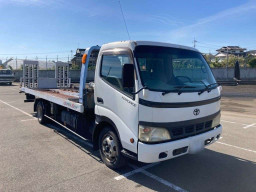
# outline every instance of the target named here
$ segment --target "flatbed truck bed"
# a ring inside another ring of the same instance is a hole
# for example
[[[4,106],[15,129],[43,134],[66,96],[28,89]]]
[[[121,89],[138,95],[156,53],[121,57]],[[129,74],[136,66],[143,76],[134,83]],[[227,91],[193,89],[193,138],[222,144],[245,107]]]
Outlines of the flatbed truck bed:
[[[28,94],[33,95],[36,97],[47,100],[47,101],[55,103],[61,106],[66,107],[75,111],[82,113],[84,112],[84,106],[78,102],[79,98],[79,97],[74,94],[73,92],[65,90],[53,89],[37,90],[39,89],[32,89],[24,87],[20,90]]]

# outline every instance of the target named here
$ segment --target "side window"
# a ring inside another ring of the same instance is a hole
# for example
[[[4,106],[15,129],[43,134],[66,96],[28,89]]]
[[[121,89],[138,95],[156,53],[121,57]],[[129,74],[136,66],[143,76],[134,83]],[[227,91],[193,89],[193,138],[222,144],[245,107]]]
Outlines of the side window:
[[[122,69],[124,64],[133,63],[129,55],[124,55],[126,54],[122,55],[103,55],[101,67],[101,75],[103,79],[104,79],[112,85],[124,92],[129,93],[131,94],[134,90],[134,88],[124,88],[122,85]]]

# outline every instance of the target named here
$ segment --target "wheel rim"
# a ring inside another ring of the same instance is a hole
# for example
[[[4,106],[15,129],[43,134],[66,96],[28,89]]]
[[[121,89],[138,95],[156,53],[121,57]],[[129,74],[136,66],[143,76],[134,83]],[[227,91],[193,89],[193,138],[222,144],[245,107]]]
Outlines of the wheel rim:
[[[118,153],[117,155],[117,145],[112,136],[111,135],[107,135],[103,138],[102,145],[102,151],[107,160],[112,163],[116,161]]]
[[[40,122],[42,119],[42,115],[43,111],[42,113],[42,108],[39,104],[37,112],[37,116]]]

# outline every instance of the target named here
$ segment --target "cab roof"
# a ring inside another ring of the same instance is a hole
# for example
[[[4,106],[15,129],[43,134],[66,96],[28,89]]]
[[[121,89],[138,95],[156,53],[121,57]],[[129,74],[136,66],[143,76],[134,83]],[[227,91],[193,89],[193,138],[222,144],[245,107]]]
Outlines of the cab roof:
[[[166,47],[177,48],[189,50],[199,52],[197,49],[191,47],[180,45],[168,43],[161,42],[147,41],[137,41],[130,40],[126,41],[121,41],[113,42],[105,44],[101,47],[102,50],[118,48],[127,48],[127,47],[133,50],[136,46],[143,45],[157,46]]]

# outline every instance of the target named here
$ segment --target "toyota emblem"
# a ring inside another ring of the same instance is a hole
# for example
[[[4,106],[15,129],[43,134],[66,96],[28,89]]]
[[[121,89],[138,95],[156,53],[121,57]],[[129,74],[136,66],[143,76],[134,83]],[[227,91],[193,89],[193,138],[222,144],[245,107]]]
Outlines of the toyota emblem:
[[[195,116],[199,115],[200,114],[200,110],[198,108],[194,110],[193,113]]]

